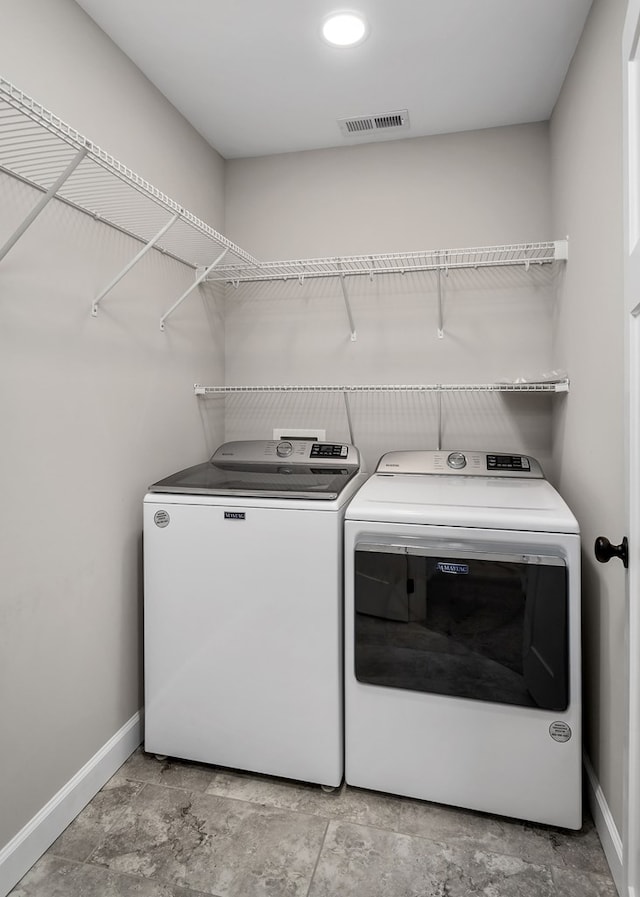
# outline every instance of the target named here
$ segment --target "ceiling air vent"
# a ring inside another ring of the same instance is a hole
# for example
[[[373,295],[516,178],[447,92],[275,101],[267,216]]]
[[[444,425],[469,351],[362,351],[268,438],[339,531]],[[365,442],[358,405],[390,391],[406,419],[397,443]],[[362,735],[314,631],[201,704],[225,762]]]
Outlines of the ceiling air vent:
[[[341,131],[345,137],[361,136],[370,137],[385,133],[409,129],[409,115],[407,110],[346,118],[337,120]]]

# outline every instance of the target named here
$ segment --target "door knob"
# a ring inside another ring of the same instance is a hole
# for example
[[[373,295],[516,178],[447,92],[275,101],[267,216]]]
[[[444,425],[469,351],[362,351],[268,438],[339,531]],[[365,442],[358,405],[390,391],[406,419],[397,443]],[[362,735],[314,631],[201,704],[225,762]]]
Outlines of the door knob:
[[[594,548],[596,559],[602,563],[606,563],[613,557],[617,557],[621,559],[625,568],[628,568],[628,541],[626,536],[624,536],[620,545],[612,545],[608,538],[602,536],[596,537]]]

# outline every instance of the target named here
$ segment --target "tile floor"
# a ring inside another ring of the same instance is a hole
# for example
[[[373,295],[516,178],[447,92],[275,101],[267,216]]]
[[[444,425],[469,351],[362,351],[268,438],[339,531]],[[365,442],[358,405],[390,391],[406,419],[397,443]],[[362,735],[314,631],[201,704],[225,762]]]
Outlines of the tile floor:
[[[616,893],[596,832],[589,818],[577,833],[346,787],[331,794],[313,786],[177,761],[160,761],[138,749],[11,893],[11,897],[242,897],[534,897],[613,897]]]

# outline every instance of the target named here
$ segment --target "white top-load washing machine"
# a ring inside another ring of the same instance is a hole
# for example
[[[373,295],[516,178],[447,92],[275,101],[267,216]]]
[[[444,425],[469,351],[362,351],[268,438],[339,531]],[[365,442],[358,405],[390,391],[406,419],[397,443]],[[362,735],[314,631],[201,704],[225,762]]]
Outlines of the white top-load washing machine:
[[[581,826],[580,538],[576,519],[532,457],[479,452],[412,451],[387,453],[347,508],[345,526],[345,780],[352,785],[574,829]]]
[[[364,479],[357,449],[353,445],[306,441],[237,441],[222,445],[207,462],[180,472],[151,486],[144,500],[145,749],[151,752],[332,786],[340,784],[343,776],[342,626],[343,588],[343,521],[345,506]]]

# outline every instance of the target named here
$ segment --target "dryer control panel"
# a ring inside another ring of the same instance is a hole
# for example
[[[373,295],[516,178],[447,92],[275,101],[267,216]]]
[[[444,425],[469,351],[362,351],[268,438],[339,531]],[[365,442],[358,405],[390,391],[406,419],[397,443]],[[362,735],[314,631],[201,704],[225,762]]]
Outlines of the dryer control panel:
[[[495,452],[491,453],[471,451],[425,451],[390,452],[382,456],[376,469],[376,473],[417,474],[434,474],[476,476],[491,476],[529,478],[545,478],[539,461],[529,456]]]

